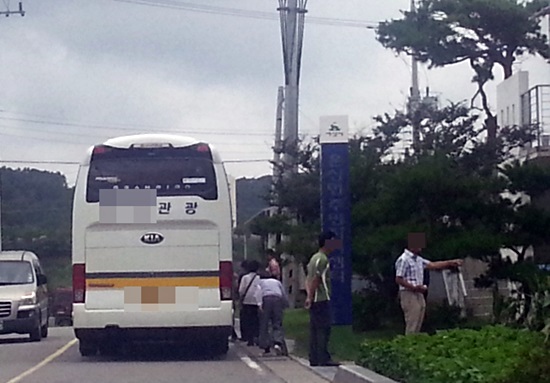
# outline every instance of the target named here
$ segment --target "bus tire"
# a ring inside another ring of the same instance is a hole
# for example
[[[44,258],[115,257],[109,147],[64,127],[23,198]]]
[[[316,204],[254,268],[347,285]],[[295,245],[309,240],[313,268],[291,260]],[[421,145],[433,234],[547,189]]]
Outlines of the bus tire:
[[[225,338],[218,339],[214,341],[213,342],[211,348],[213,356],[214,355],[220,357],[225,357],[228,351],[229,347],[229,339],[224,337]]]
[[[118,348],[115,342],[111,341],[104,341],[98,345],[98,349],[100,354],[103,356],[113,356],[117,354],[118,352]]]
[[[89,356],[93,356],[97,354],[98,349],[96,344],[92,342],[83,340],[79,340],[79,349],[81,356],[85,357]]]

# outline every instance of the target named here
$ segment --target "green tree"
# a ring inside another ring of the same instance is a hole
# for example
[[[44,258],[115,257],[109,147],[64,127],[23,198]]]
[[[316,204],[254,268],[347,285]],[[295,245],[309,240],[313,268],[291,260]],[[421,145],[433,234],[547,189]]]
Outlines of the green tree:
[[[416,124],[417,115],[398,113],[377,118],[378,124],[373,136],[352,147],[352,155],[353,229],[354,269],[371,278],[381,293],[390,296],[394,293],[393,263],[402,250],[408,232],[418,231],[427,232],[429,244],[425,255],[431,259],[463,258],[468,256],[491,262],[490,282],[499,279],[510,279],[521,282],[527,292],[533,272],[524,255],[530,245],[547,243],[546,234],[550,228],[550,216],[547,211],[525,201],[525,195],[548,192],[550,179],[541,176],[547,172],[543,169],[513,161],[515,149],[534,138],[531,129],[518,127],[504,128],[496,141],[489,143],[481,139],[483,131],[471,109],[461,105],[451,105],[440,110],[424,110],[421,124]],[[410,130],[413,124],[419,126],[422,139],[416,152],[394,156],[401,131]],[[508,248],[520,255],[514,267],[503,267],[500,254],[502,248]]]
[[[68,187],[65,177],[61,174],[33,169],[24,169],[16,170],[3,167],[0,171],[0,175],[2,183],[2,249],[7,250],[32,250],[42,258],[55,257],[69,257],[71,250],[71,237],[72,189]]]
[[[265,237],[269,234],[275,234],[279,240],[277,245],[278,251],[291,254],[300,261],[305,262],[316,248],[316,236],[320,227],[320,193],[319,178],[320,174],[319,159],[319,146],[315,140],[307,141],[303,139],[296,150],[291,153],[285,145],[279,150],[281,155],[292,154],[288,157],[293,159],[293,163],[282,162],[273,164],[278,170],[280,177],[274,179],[269,198],[270,203],[278,209],[278,214],[271,217],[259,216],[251,224],[251,232]]]
[[[484,87],[486,83],[494,78],[493,70],[496,64],[503,69],[504,78],[511,77],[513,64],[518,57],[524,54],[538,54],[546,58],[550,58],[550,49],[548,45],[548,37],[541,33],[540,21],[541,15],[536,16],[538,11],[549,5],[546,0],[519,1],[514,0],[422,0],[417,10],[403,13],[404,18],[380,23],[377,32],[377,38],[382,45],[399,53],[403,52],[416,57],[419,61],[428,63],[432,67],[441,67],[462,62],[468,62],[475,73],[472,79],[477,85],[477,91],[473,98],[480,96],[483,108],[487,118],[486,125],[490,138],[495,138],[497,126],[495,117],[492,113]]]

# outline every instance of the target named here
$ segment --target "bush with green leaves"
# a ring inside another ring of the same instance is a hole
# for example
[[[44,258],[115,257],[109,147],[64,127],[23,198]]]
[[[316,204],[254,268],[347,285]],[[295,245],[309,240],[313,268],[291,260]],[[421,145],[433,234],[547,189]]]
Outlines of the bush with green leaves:
[[[368,331],[383,328],[388,317],[394,317],[400,314],[397,299],[389,300],[386,297],[375,290],[369,289],[365,289],[360,292],[354,293],[352,296],[353,314],[353,329],[356,331]]]
[[[544,383],[548,382],[548,377],[543,375],[545,370],[537,367],[539,362],[550,355],[541,333],[498,326],[488,326],[478,330],[460,329],[440,331],[435,335],[420,334],[397,337],[390,341],[367,341],[362,345],[358,364],[403,383],[511,383],[510,377],[517,375],[515,383],[531,382]],[[530,380],[523,380],[522,376],[515,371],[530,368]]]

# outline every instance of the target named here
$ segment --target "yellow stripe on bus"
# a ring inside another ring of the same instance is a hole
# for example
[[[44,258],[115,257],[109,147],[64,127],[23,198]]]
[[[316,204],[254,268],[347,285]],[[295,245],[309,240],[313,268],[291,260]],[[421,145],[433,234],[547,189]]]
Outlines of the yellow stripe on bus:
[[[184,287],[193,286],[204,288],[215,288],[219,287],[219,277],[187,277],[165,278],[106,278],[88,279],[85,286],[89,289],[120,289],[126,287],[141,287],[184,286]]]

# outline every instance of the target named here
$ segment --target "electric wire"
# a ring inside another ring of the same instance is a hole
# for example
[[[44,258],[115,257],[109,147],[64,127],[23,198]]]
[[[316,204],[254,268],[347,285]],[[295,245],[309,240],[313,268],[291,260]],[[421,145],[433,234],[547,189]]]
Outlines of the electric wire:
[[[0,116],[0,120],[14,121],[31,123],[35,124],[64,126],[69,127],[76,127],[96,129],[104,129],[135,132],[151,132],[152,126],[147,129],[142,125],[143,129],[128,128],[124,127],[109,125],[88,124],[82,123],[77,123],[58,121],[50,121],[42,119],[14,118]],[[162,130],[167,133],[183,133],[181,132],[189,133],[215,135],[228,135],[259,136],[271,136],[275,134],[272,132],[246,132],[234,131],[230,132],[224,131],[213,131],[191,130],[185,129],[175,130],[166,128],[162,128],[157,126],[155,130]]]
[[[274,12],[261,11],[205,5],[201,5],[194,3],[171,0],[112,0],[117,2],[155,7],[175,9],[185,11],[210,14],[265,20],[279,20],[279,15]],[[372,28],[377,26],[379,22],[361,20],[308,16],[305,22],[312,24],[324,25],[341,27]]]

